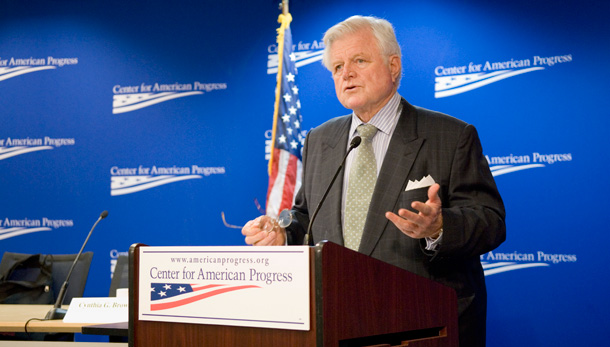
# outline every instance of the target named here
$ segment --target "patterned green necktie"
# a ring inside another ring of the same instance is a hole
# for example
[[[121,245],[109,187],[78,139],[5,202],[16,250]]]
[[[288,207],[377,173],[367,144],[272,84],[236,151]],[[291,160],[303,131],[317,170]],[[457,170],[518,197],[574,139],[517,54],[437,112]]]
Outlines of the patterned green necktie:
[[[347,190],[344,220],[344,243],[346,247],[357,251],[359,247],[368,210],[377,177],[377,167],[372,144],[372,140],[378,129],[374,126],[369,124],[361,124],[357,129],[358,134],[362,137],[362,142],[357,150],[355,158],[351,166]]]

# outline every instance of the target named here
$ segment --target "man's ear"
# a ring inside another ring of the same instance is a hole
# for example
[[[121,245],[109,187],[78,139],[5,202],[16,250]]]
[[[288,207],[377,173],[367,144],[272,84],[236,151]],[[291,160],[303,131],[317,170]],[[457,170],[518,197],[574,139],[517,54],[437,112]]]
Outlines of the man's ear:
[[[389,62],[390,74],[391,72],[393,82],[397,82],[396,81],[399,77],[401,73],[402,69],[401,61],[398,55],[391,55],[389,58]]]

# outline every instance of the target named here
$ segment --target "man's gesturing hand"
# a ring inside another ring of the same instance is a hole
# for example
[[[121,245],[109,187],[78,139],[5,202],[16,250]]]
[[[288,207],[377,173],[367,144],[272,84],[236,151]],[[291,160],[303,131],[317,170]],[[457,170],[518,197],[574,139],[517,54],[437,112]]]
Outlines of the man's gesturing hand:
[[[419,239],[427,237],[437,238],[443,225],[441,209],[442,205],[439,195],[440,185],[435,183],[428,190],[428,200],[424,203],[417,201],[412,203],[411,207],[420,213],[415,213],[403,208],[399,209],[398,215],[391,212],[386,212],[386,218],[393,222],[396,227],[406,235],[412,238]]]

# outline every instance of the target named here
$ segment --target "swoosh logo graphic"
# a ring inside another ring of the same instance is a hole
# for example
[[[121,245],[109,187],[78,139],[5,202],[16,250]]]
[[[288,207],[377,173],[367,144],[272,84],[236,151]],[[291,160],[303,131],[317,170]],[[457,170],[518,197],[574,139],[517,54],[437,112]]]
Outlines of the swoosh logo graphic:
[[[194,296],[188,297],[181,300],[174,301],[165,303],[161,303],[157,304],[153,303],[151,305],[151,311],[163,310],[177,307],[181,306],[198,301],[211,297],[222,294],[234,291],[252,288],[260,288],[259,286],[251,285],[243,285],[241,286],[236,286],[223,288],[210,291]],[[219,285],[213,285],[208,287],[214,287]]]
[[[0,240],[2,240],[26,234],[38,232],[43,231],[49,231],[52,229],[47,227],[31,228],[20,228],[16,227],[10,228],[4,228],[0,227]]]
[[[2,81],[10,78],[29,73],[43,70],[54,69],[57,67],[53,66],[39,66],[35,67],[25,66],[18,66],[20,67],[8,68],[0,68],[0,81]]]
[[[535,67],[518,70],[502,70],[489,73],[478,73],[441,77],[435,77],[435,98],[440,98],[455,95],[476,89],[495,82],[522,74],[545,69],[542,67]]]
[[[163,175],[161,176],[129,176],[111,177],[111,196],[115,196],[128,194],[137,192],[163,185],[180,181],[192,179],[202,178],[202,176],[198,175],[172,176],[174,175]]]
[[[490,167],[490,171],[492,172],[492,176],[496,177],[497,176],[513,172],[530,169],[535,168],[543,167],[546,165],[542,164],[529,164],[527,165],[518,166],[510,165],[502,165],[494,166]]]
[[[114,95],[113,100],[113,114],[116,114],[128,112],[136,110],[173,99],[202,94],[204,93],[200,91],[194,91],[190,92],[173,92],[151,93],[138,93],[132,94]]]
[[[0,147],[0,160],[2,160],[15,156],[31,152],[54,149],[52,146],[40,146],[32,147],[19,146],[15,147]]]
[[[498,263],[482,263],[484,271],[484,276],[489,276],[495,274],[511,271],[528,268],[535,267],[546,267],[551,265],[544,263],[533,263],[519,264],[512,262],[500,262]]]
[[[296,60],[295,66],[298,68],[302,66],[310,64],[314,62],[322,60],[323,50],[318,51],[312,51],[292,52],[295,56]],[[278,69],[278,54],[273,54],[268,56],[268,67],[267,74],[273,74],[277,73]]]

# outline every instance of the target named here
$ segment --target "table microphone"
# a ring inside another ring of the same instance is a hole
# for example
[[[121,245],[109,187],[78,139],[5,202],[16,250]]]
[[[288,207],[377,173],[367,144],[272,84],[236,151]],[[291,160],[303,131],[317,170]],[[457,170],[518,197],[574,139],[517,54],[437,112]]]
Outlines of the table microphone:
[[[103,211],[100,216],[91,229],[79,252],[74,261],[69,271],[66,279],[61,288],[58,296],[53,308],[45,315],[45,320],[63,319],[67,311],[66,309],[62,309],[61,306],[65,297],[71,274],[77,263],[80,256],[92,233],[94,229],[100,221],[108,216],[108,211]]]
[[[320,209],[328,194],[343,166],[350,152],[361,144],[361,136],[355,136],[351,141],[348,149],[342,161],[330,183],[322,198],[318,204],[313,214],[307,229],[307,232],[304,238],[303,245],[309,245],[311,236],[311,231],[313,223]]]

